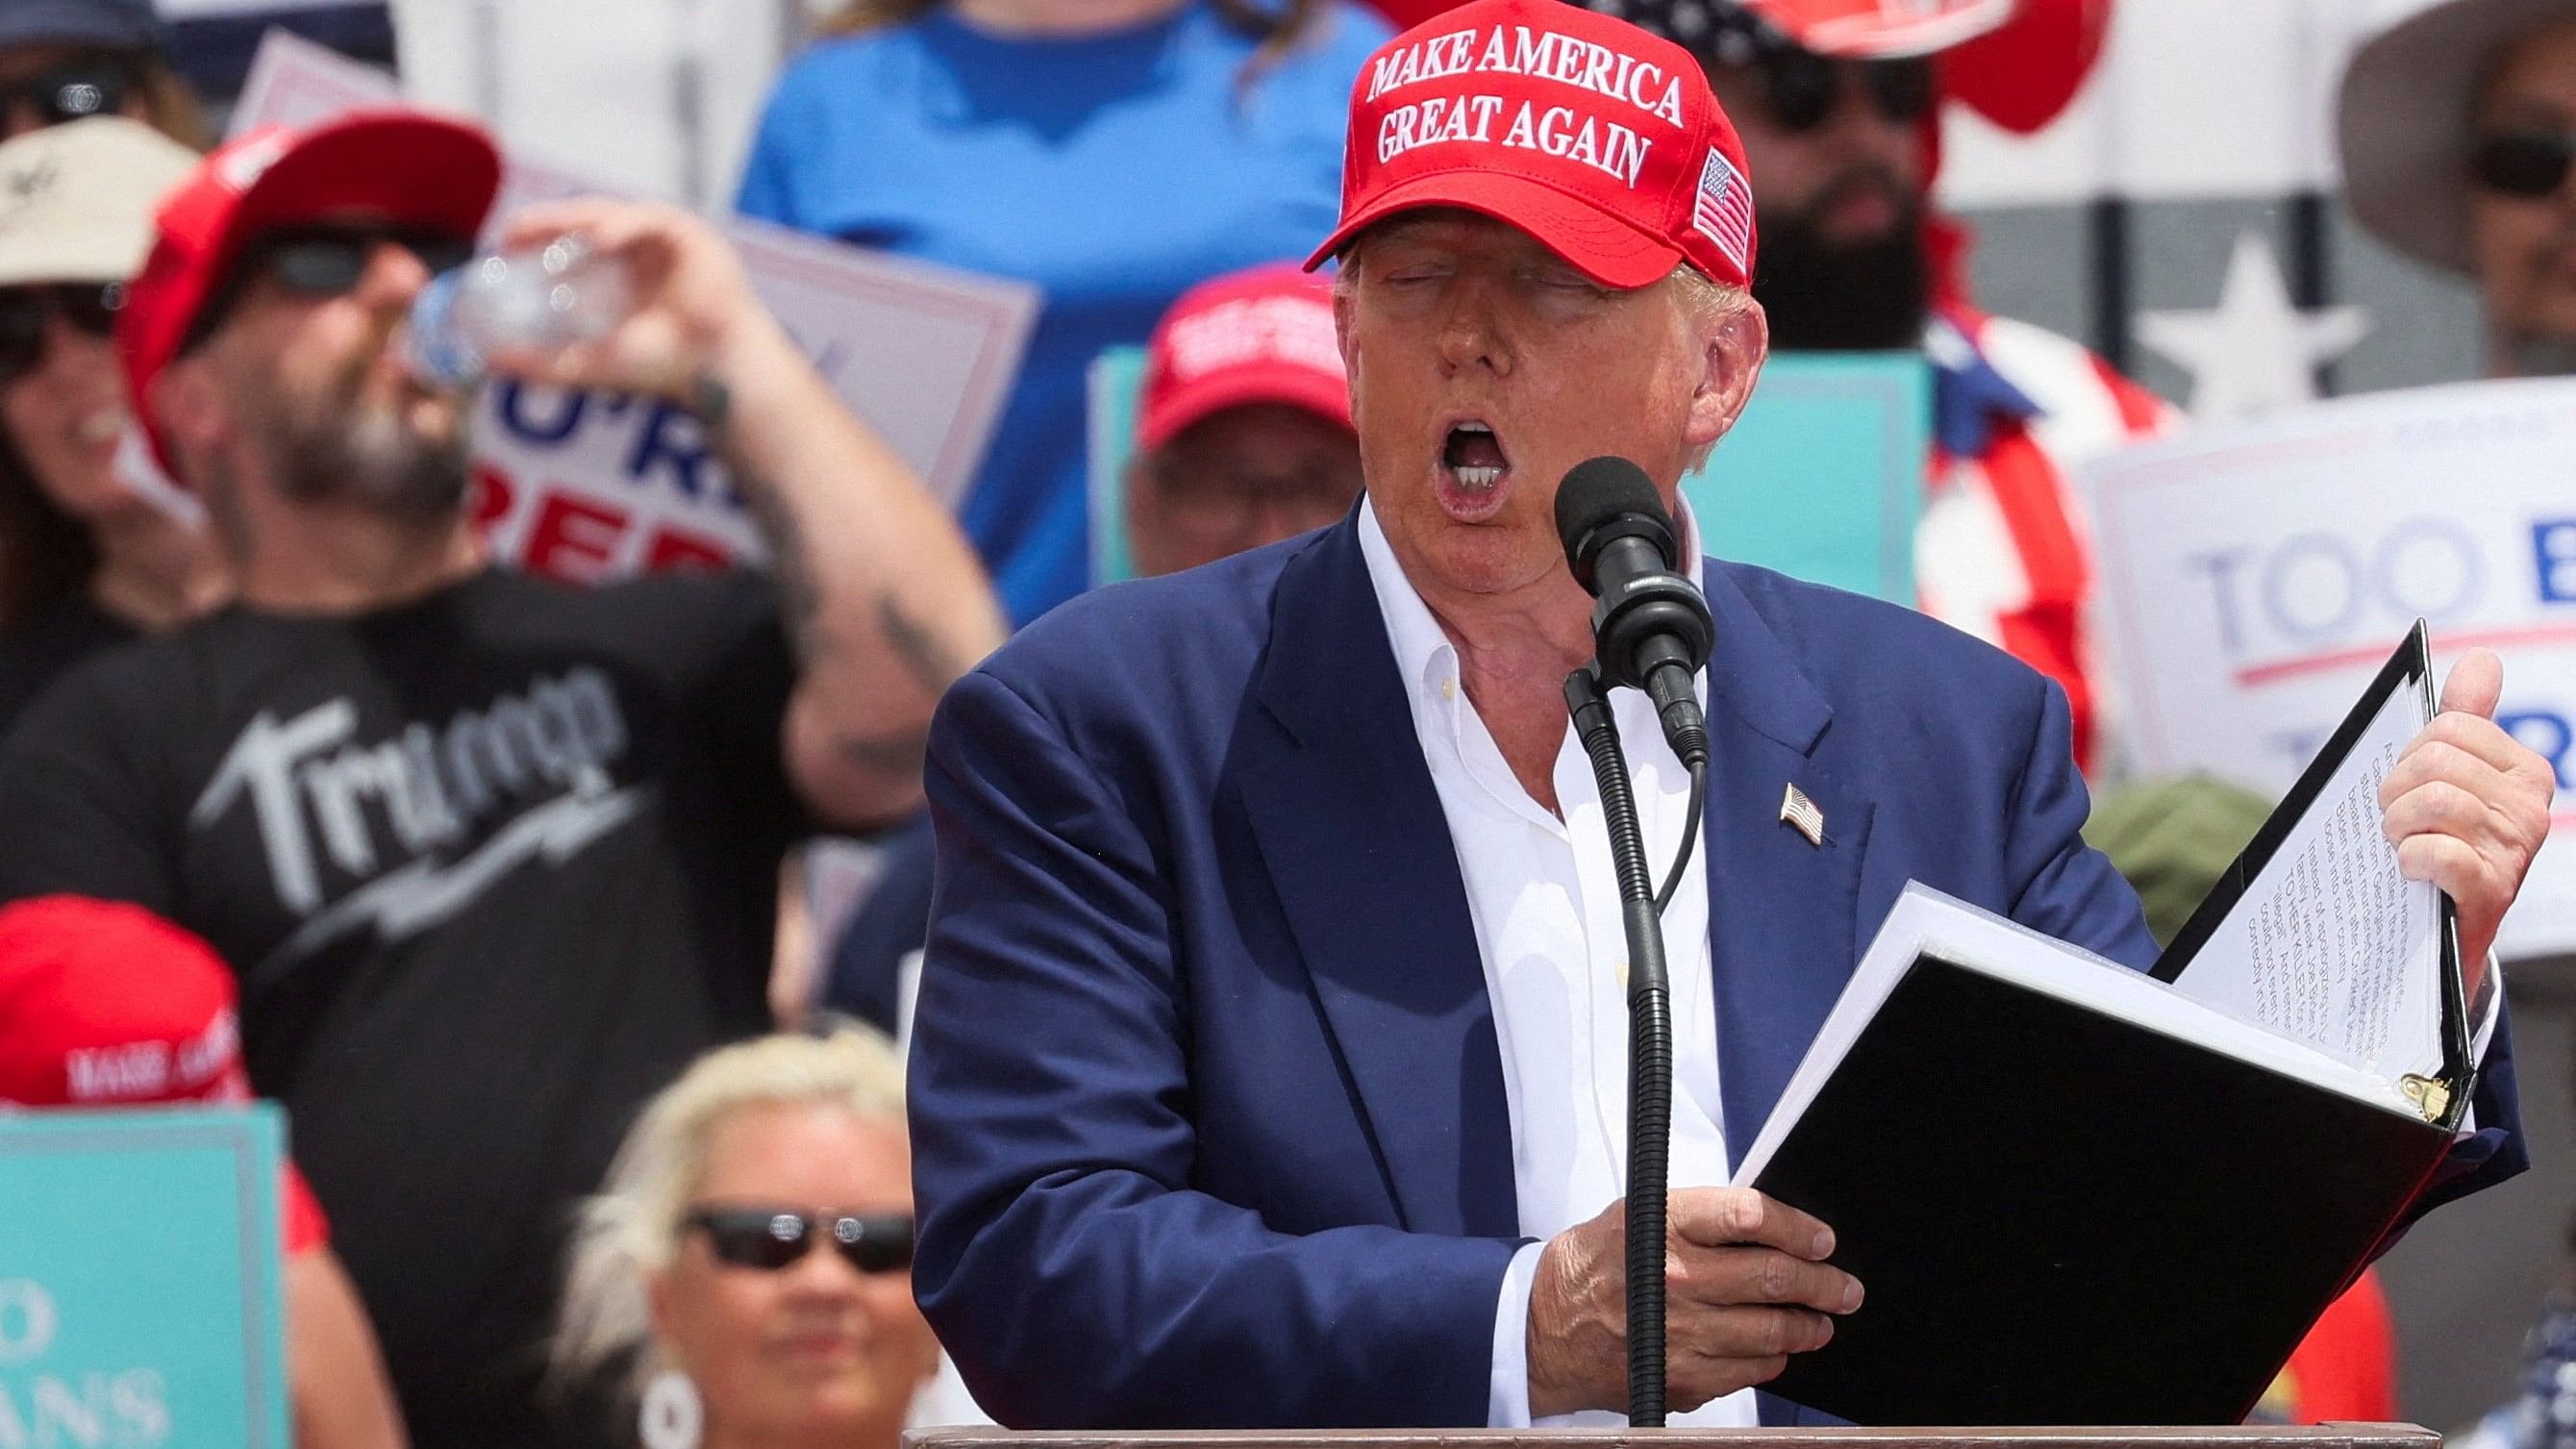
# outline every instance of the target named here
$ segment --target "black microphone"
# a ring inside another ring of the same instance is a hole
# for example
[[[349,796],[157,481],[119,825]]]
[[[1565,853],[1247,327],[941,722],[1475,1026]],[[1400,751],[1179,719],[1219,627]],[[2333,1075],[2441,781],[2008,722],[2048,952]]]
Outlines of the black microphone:
[[[1633,461],[1605,455],[1579,464],[1565,475],[1555,501],[1556,522],[1573,576],[1598,601],[1592,617],[1598,665],[1605,683],[1645,690],[1656,706],[1667,742],[1685,766],[1706,763],[1708,735],[1693,683],[1713,647],[1715,624],[1703,594],[1676,569],[1676,529],[1649,477]]]

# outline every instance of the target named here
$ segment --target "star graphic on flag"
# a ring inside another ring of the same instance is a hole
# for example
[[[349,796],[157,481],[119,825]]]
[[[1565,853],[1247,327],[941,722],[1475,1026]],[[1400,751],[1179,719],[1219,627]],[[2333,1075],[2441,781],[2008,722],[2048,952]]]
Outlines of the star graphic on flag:
[[[2316,371],[2348,353],[2371,328],[2366,311],[2351,305],[2303,311],[2293,303],[2268,243],[2250,231],[2236,239],[2217,307],[2204,310],[2156,310],[2138,316],[2139,341],[2193,374],[2189,411],[2198,421],[2221,421],[2254,417],[2314,400],[2318,395]]]

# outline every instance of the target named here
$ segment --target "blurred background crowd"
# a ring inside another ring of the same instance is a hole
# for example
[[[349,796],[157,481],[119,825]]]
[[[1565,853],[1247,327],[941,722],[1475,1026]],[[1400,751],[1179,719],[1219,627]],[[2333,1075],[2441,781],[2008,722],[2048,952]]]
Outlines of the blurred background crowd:
[[[1361,486],[1327,283],[1295,267],[1337,217],[1348,92],[1366,54],[1441,0],[415,0],[386,4],[0,0],[0,731],[0,1100],[29,1106],[282,1098],[296,1129],[285,1211],[294,1414],[308,1444],[890,1444],[902,1424],[974,1417],[912,1304],[901,1050],[932,887],[917,736],[937,690],[1012,628],[1113,575],[1174,572],[1334,522]],[[1763,240],[1755,289],[1784,353],[1917,355],[1932,379],[1909,601],[2015,653],[2066,689],[2097,802],[2092,837],[2134,879],[2169,937],[2270,807],[2243,784],[2137,771],[2107,670],[2081,468],[2118,448],[2380,389],[2576,373],[2576,0],[1596,0],[1698,55],[1745,139]],[[749,541],[627,547],[578,503],[487,537],[512,485],[465,455],[466,429],[527,423],[529,394],[441,421],[454,446],[382,465],[376,375],[299,376],[344,301],[377,347],[432,278],[473,254],[502,160],[650,203],[551,215],[626,260],[631,308],[683,340],[623,339],[557,383],[664,400],[743,498]],[[2258,1412],[2275,1420],[2412,1419],[2506,1446],[2576,1446],[2576,966],[2551,955],[2507,962],[2536,1171],[2421,1226],[2329,1313]],[[738,217],[1034,299],[979,456],[950,492],[833,403],[827,356],[710,399],[682,363],[779,347],[734,253],[783,244],[708,224]],[[481,126],[317,132],[260,132],[253,59],[278,31],[397,78],[404,100]],[[464,881],[459,861],[570,857],[639,810],[660,810],[653,844],[617,847],[629,895]],[[327,480],[382,473],[379,573],[313,566],[356,553]],[[506,579],[513,562],[613,593],[614,610]],[[150,1043],[189,1070],[118,1077],[115,1052]],[[342,214],[373,197],[400,222],[352,232]]]

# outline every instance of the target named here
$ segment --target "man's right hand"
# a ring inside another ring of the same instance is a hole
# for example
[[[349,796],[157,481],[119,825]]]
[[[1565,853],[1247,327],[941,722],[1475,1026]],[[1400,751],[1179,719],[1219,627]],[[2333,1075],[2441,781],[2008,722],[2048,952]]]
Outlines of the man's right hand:
[[[1692,1188],[1669,1193],[1667,1251],[1667,1404],[1684,1411],[1780,1374],[1790,1353],[1810,1351],[1831,1341],[1832,1317],[1858,1308],[1864,1295],[1857,1279],[1824,1263],[1834,1244],[1824,1223],[1746,1188]],[[1526,1346],[1530,1413],[1534,1419],[1586,1409],[1624,1410],[1627,1406],[1624,1200],[1546,1242],[1531,1287]]]

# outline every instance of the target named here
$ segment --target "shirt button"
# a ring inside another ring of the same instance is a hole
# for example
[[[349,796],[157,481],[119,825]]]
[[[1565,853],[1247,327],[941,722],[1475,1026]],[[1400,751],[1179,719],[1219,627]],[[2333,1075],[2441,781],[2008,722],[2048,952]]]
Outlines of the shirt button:
[[[1441,683],[1441,694],[1444,701],[1454,701],[1457,690],[1456,680],[1452,677],[1444,677]]]

